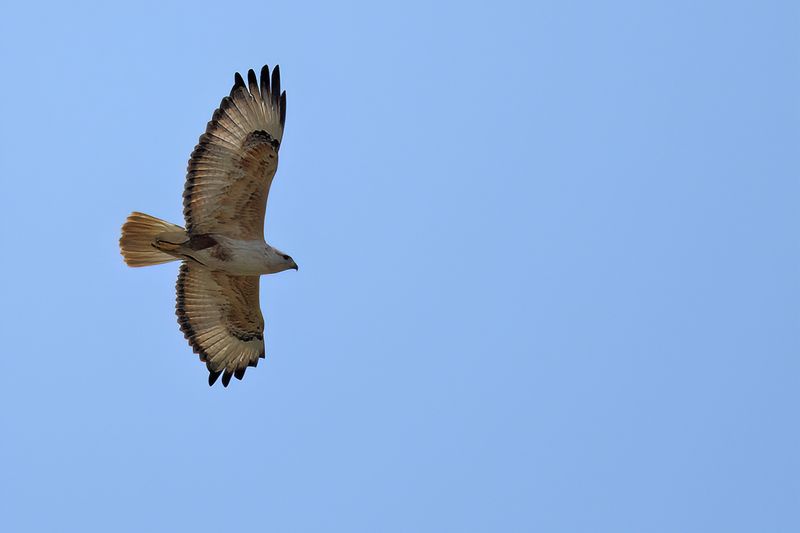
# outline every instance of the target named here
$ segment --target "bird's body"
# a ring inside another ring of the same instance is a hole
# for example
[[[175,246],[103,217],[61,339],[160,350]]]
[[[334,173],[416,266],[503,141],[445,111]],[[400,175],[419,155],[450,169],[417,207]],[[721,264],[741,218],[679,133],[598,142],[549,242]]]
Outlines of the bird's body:
[[[263,240],[247,240],[231,238],[220,234],[202,234],[198,235],[187,235],[185,239],[179,243],[172,242],[166,239],[155,238],[155,247],[177,258],[191,260],[201,265],[209,270],[223,272],[233,276],[274,274],[293,267],[291,263],[287,264],[286,254],[269,245]]]
[[[279,150],[284,128],[286,103],[285,92],[281,93],[278,66],[271,73],[266,65],[261,71],[260,84],[253,70],[248,71],[248,83],[237,73],[231,94],[222,100],[190,158],[184,192],[185,228],[142,213],[133,212],[123,226],[120,244],[123,257],[129,266],[146,266],[178,260],[183,261],[178,279],[176,312],[181,329],[210,372],[208,384],[213,384],[220,375],[226,387],[232,375],[241,380],[248,366],[256,366],[259,359],[265,356],[263,335],[264,323],[259,304],[259,276],[298,268],[291,257],[266,243],[263,236],[264,217],[269,189],[277,167]]]

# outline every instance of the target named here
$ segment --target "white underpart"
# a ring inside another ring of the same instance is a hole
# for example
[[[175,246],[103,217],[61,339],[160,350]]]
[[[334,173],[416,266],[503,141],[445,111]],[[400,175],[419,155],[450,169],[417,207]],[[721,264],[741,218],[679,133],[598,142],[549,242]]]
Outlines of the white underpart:
[[[239,240],[217,235],[213,235],[219,246],[192,252],[192,256],[209,269],[226,272],[235,275],[258,275],[274,273],[286,269],[285,264],[280,254],[262,240]]]

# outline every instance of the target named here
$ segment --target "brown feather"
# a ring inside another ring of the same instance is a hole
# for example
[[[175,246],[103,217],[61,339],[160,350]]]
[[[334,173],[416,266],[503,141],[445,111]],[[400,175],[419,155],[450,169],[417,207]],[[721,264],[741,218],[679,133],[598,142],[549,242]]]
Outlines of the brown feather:
[[[262,68],[260,86],[253,70],[248,71],[247,85],[237,72],[230,96],[223,98],[193,152],[187,167],[187,176],[184,191],[184,214],[188,233],[223,234],[232,238],[245,239],[262,239],[265,213],[270,186],[278,165],[278,151],[285,121],[285,93],[280,94],[280,75],[277,65],[271,75],[271,90],[269,68]]]
[[[177,296],[176,313],[181,330],[194,350],[206,364],[210,373],[209,384],[214,384],[220,372],[224,372],[223,385],[230,381],[230,375],[256,363],[264,354],[264,322],[259,303],[259,276],[230,276],[221,272],[213,272],[187,261],[182,263],[176,287]]]

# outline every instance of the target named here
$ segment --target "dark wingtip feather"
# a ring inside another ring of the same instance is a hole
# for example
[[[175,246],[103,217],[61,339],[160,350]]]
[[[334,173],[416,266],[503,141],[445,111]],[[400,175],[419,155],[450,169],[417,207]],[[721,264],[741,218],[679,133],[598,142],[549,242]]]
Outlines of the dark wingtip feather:
[[[234,84],[230,92],[230,96],[232,97],[238,88],[242,87],[243,88],[245,87],[243,77],[239,74],[241,73],[236,72],[235,75],[235,79]]]
[[[222,383],[224,387],[227,387],[230,382],[232,375],[233,374],[226,370],[223,374],[222,379]]]
[[[280,93],[280,69],[279,65],[276,65],[272,72],[272,99],[275,104],[278,104],[278,100]]]
[[[264,65],[261,70],[260,75],[260,84],[262,99],[266,102],[268,98],[270,87],[270,73],[268,65]]]
[[[248,78],[248,85],[250,92],[253,96],[257,96],[259,93],[259,87],[256,75],[253,69],[249,69],[247,74]]]
[[[245,374],[246,368],[248,367],[244,367],[237,369],[234,374],[237,380],[242,380]]]
[[[217,380],[222,372],[220,371],[209,371],[208,383],[212,387]]]
[[[285,126],[286,110],[286,91],[282,91],[280,98],[280,103],[279,107],[280,111],[280,123],[282,130]]]

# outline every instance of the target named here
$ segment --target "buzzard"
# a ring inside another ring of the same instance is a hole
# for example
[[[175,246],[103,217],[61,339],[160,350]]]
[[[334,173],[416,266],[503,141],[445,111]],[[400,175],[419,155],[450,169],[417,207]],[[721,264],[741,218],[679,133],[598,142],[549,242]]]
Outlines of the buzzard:
[[[222,384],[227,388],[232,376],[242,379],[248,366],[256,366],[260,358],[265,358],[264,322],[259,303],[259,276],[299,268],[290,256],[266,243],[264,239],[264,217],[270,186],[276,171],[285,122],[286,92],[281,92],[279,67],[263,66],[258,79],[253,69],[248,71],[247,84],[237,72],[230,94],[223,99],[190,157],[183,195],[185,228],[139,212],[132,213],[124,223],[119,245],[127,266],[140,267],[182,260],[176,286],[177,296],[176,312],[180,328],[191,346],[208,368],[210,386],[222,375]]]

